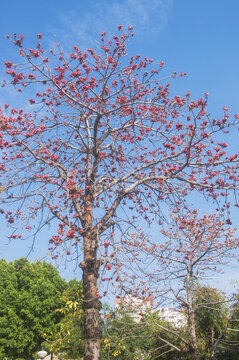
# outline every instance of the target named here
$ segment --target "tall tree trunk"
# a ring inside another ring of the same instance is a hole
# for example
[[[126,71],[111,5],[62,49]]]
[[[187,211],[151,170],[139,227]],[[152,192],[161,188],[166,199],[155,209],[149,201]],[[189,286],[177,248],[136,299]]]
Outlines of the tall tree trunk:
[[[200,357],[198,348],[196,332],[195,319],[195,312],[193,306],[193,300],[191,284],[191,270],[189,270],[186,279],[187,300],[188,323],[189,330],[190,344],[190,351],[192,358],[192,360],[200,360]]]
[[[192,356],[192,360],[200,360],[200,357],[198,349],[197,339],[195,327],[195,316],[193,308],[189,306],[188,311],[188,319],[190,342],[190,352]]]
[[[101,303],[98,296],[98,290],[97,283],[99,268],[99,261],[97,261],[97,251],[96,240],[90,236],[84,238],[84,244],[85,252],[84,261],[80,264],[83,271],[83,299],[84,321],[84,360],[100,360],[101,357],[100,352],[100,347],[102,332],[100,325],[100,319],[99,312],[101,308]]]

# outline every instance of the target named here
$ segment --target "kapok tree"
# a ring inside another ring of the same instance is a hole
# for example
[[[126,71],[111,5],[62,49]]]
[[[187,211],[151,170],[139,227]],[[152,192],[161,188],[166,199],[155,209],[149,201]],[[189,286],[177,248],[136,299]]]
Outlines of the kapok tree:
[[[181,336],[183,331],[168,329],[169,333],[174,335],[176,341],[181,339],[182,349],[176,348],[174,342],[166,344],[173,350],[190,352],[192,360],[200,360],[199,343],[205,341],[210,355],[210,359],[214,359],[215,352],[226,331],[226,315],[222,314],[222,308],[229,301],[219,297],[213,296],[213,290],[210,296],[200,296],[199,282],[221,271],[228,261],[235,256],[238,249],[239,240],[235,235],[236,229],[232,229],[221,215],[217,214],[206,215],[199,217],[197,210],[188,210],[182,214],[179,210],[174,210],[168,223],[167,229],[162,230],[160,237],[144,244],[138,240],[138,246],[134,245],[138,254],[141,245],[141,252],[145,252],[151,265],[149,269],[145,271],[144,276],[148,281],[141,289],[145,292],[152,291],[155,296],[155,300],[179,307],[185,309],[189,338]],[[207,318],[207,325],[210,330],[209,341],[204,339],[209,335],[199,326],[201,332],[197,334],[197,324],[202,322],[203,316]],[[220,332],[217,326],[218,318],[224,322]],[[130,244],[126,244],[127,249],[135,252]],[[214,312],[209,322],[208,312]],[[157,327],[162,328],[159,322]],[[200,317],[197,322],[196,316]],[[224,315],[224,320],[220,319]]]
[[[126,33],[118,26],[119,35],[107,41],[105,32],[101,34],[99,52],[89,48],[84,53],[75,45],[70,55],[65,55],[57,43],[56,50],[44,51],[41,43],[42,35],[38,34],[38,42],[35,49],[24,49],[22,36],[7,36],[20,52],[21,66],[6,60],[5,65],[12,84],[18,92],[24,91],[33,111],[9,107],[6,103],[1,111],[1,147],[3,152],[1,167],[1,195],[3,206],[2,212],[13,231],[9,238],[14,239],[23,238],[29,230],[35,235],[46,225],[58,222],[58,229],[50,241],[52,248],[59,249],[60,244],[64,245],[66,253],[74,253],[81,261],[80,265],[83,272],[85,360],[99,359],[101,332],[99,324],[99,311],[101,307],[97,282],[101,269],[110,270],[111,266],[117,265],[117,253],[121,239],[117,231],[123,232],[138,216],[148,223],[161,217],[159,202],[179,202],[195,189],[204,192],[207,197],[216,199],[237,188],[238,178],[237,154],[226,154],[225,134],[232,124],[237,126],[237,117],[230,122],[226,107],[221,120],[211,119],[206,112],[207,97],[192,102],[189,91],[185,97],[169,96],[169,84],[158,77],[164,62],[153,65],[152,59],[139,56],[128,56],[126,52],[127,41],[134,35],[130,26]],[[223,141],[217,138],[217,134],[223,134]],[[24,223],[22,231],[19,226],[20,221]]]

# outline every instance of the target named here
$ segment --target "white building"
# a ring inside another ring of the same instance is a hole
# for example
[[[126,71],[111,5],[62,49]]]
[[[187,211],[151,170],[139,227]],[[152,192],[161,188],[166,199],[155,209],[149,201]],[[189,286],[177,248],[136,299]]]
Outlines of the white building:
[[[157,310],[159,314],[160,317],[164,320],[172,324],[173,326],[178,327],[183,327],[185,326],[187,322],[186,321],[185,311],[183,310],[177,310],[173,308],[168,307],[166,308],[161,308]]]
[[[114,306],[115,310],[117,310],[121,309],[128,315],[134,319],[134,321],[139,322],[144,314],[148,312],[153,310],[153,294],[148,295],[150,296],[145,297],[141,297],[141,298],[130,295],[126,295],[124,296],[114,300]]]
[[[176,327],[184,327],[186,324],[186,318],[184,310],[177,310],[173,308],[168,307],[164,308],[160,308],[156,310],[153,309],[153,295],[152,292],[149,296],[145,297],[137,297],[130,295],[126,295],[114,300],[114,307],[116,311],[121,309],[135,321],[139,322],[144,314],[151,312],[158,312],[159,316],[164,320],[170,323]]]

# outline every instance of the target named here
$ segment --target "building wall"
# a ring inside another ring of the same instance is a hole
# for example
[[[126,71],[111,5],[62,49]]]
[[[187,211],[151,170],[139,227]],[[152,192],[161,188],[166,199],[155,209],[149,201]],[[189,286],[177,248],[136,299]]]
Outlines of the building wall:
[[[186,318],[184,310],[177,310],[173,308],[168,307],[164,308],[160,308],[154,311],[153,302],[153,293],[147,297],[140,298],[130,295],[126,295],[114,301],[114,306],[115,310],[121,309],[128,315],[134,319],[134,321],[139,322],[144,314],[148,312],[158,312],[159,316],[164,320],[168,322],[177,327],[182,327],[186,325]]]

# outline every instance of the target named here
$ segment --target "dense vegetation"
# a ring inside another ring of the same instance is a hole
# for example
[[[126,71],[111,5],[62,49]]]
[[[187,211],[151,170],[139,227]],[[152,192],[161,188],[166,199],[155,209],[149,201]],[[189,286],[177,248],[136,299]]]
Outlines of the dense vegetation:
[[[28,360],[33,359],[36,352],[40,350],[43,344],[48,348],[52,345],[46,340],[54,334],[56,339],[58,339],[58,333],[62,330],[63,322],[70,317],[61,311],[55,311],[58,309],[63,309],[66,305],[66,301],[75,301],[73,293],[77,287],[77,293],[79,293],[80,283],[75,280],[68,283],[61,277],[56,269],[51,264],[39,262],[31,263],[24,258],[8,263],[1,258],[0,263],[0,358],[14,359],[19,358]]]
[[[65,358],[83,359],[83,321],[82,298],[82,284],[75,280],[68,282],[61,278],[57,270],[50,264],[38,261],[33,264],[24,258],[8,263],[4,260],[0,260],[0,358],[15,359],[35,359],[37,351],[44,347],[47,351],[56,353],[63,352]],[[116,311],[111,310],[106,304],[102,316],[102,325],[103,337],[101,347],[103,360],[113,359],[122,360],[126,359],[133,360],[151,360],[159,358],[163,360],[191,360],[190,345],[187,325],[177,328],[160,317],[158,312],[142,314],[141,322],[136,323],[124,308]],[[225,295],[215,289],[196,284],[193,292],[196,320],[197,340],[200,353],[200,359],[205,360],[211,359],[220,360],[238,360],[239,346],[239,307],[238,297],[235,297],[233,302],[229,302]]]

